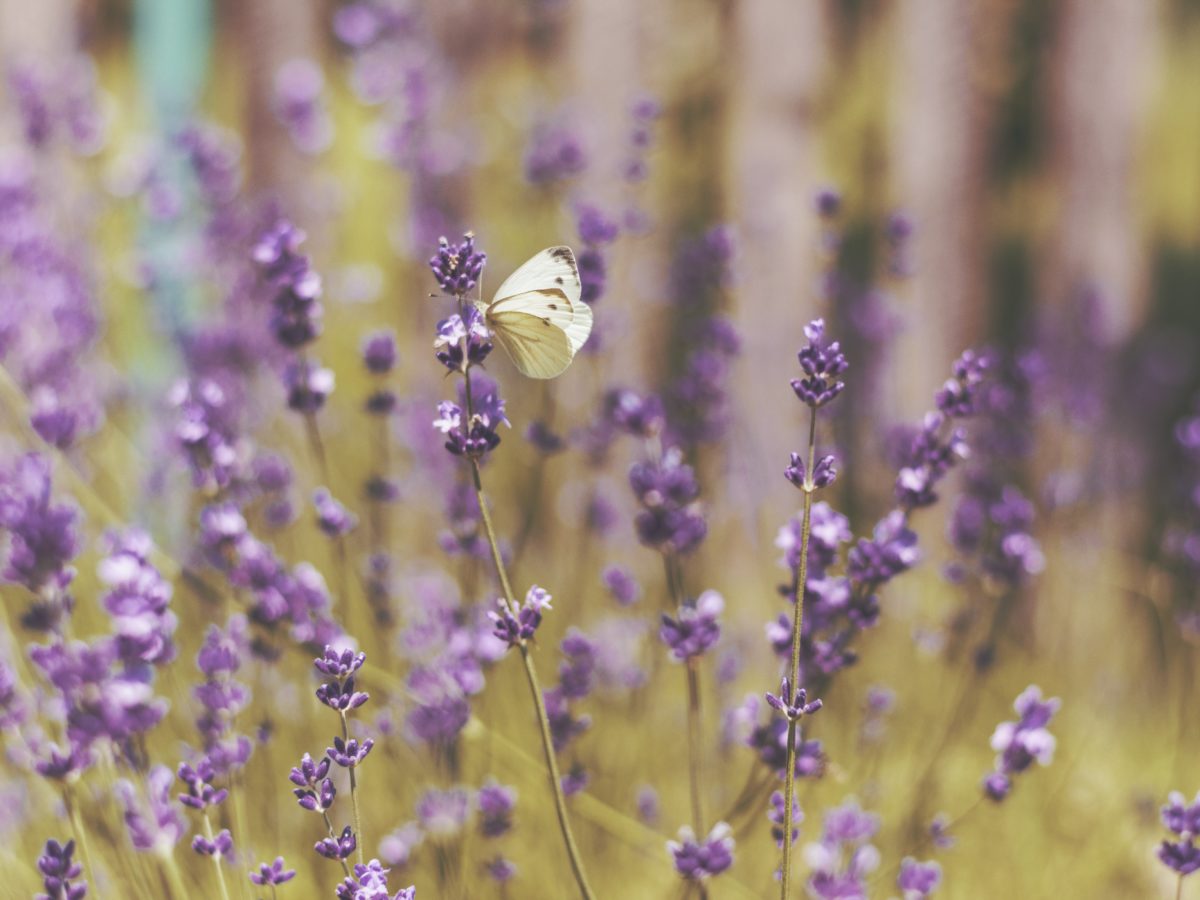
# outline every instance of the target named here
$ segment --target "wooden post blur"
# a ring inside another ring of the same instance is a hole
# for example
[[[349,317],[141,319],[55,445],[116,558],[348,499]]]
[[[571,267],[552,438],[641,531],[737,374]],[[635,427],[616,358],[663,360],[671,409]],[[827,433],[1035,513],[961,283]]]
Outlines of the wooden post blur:
[[[928,408],[933,391],[948,377],[949,366],[962,347],[981,338],[983,305],[986,297],[985,232],[985,152],[988,115],[978,89],[975,40],[985,4],[955,0],[910,0],[896,5],[896,92],[892,129],[892,158],[896,206],[910,214],[917,225],[911,249],[915,271],[907,288],[903,313],[905,326],[895,345],[892,406],[899,419],[909,421]]]
[[[757,510],[766,498],[778,495],[789,452],[803,444],[801,408],[789,389],[789,378],[796,376],[796,352],[804,342],[803,325],[817,313],[815,285],[819,262],[817,220],[812,201],[821,182],[812,117],[825,68],[828,24],[820,4],[770,0],[749,0],[734,3],[728,77],[732,90],[728,120],[730,213],[738,231],[737,280],[731,312],[743,343],[733,393],[753,400],[738,405],[731,434],[731,491],[747,511]],[[780,519],[780,507],[763,514]]]

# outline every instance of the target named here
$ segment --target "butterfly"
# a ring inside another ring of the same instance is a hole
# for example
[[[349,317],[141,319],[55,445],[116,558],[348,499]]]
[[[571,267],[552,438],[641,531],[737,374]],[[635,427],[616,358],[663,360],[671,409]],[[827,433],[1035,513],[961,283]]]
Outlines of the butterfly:
[[[541,251],[522,265],[501,284],[490,303],[476,302],[493,336],[521,373],[530,378],[545,379],[556,377],[566,369],[590,335],[593,321],[592,310],[581,301],[581,283],[575,256],[568,246],[554,246]]]

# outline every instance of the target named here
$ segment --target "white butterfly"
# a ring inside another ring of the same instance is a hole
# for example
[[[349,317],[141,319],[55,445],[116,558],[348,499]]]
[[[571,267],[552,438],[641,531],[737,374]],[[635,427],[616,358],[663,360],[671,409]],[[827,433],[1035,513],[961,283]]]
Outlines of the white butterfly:
[[[589,307],[581,301],[581,283],[575,256],[568,246],[554,246],[541,251],[521,266],[500,285],[490,304],[476,301],[489,329],[519,370],[527,377],[545,379],[556,377],[566,369],[591,332],[593,316]]]

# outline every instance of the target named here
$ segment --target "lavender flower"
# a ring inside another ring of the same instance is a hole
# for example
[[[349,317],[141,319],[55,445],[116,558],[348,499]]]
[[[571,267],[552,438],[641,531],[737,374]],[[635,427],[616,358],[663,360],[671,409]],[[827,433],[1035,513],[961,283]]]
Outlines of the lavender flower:
[[[581,173],[587,166],[587,156],[579,136],[562,124],[539,123],[533,130],[524,158],[524,170],[526,179],[533,185],[548,185],[568,179]]]
[[[45,845],[43,853],[37,861],[38,872],[42,875],[45,894],[36,895],[35,900],[81,900],[87,895],[87,883],[81,879],[82,866],[72,860],[76,843],[72,840],[63,845],[53,839],[48,839]]]
[[[485,837],[494,838],[504,834],[512,828],[512,815],[516,800],[516,789],[498,784],[493,780],[489,780],[479,790],[476,801],[480,816],[479,826],[480,831]]]
[[[836,341],[826,345],[824,339],[824,321],[816,318],[805,327],[804,331],[809,343],[797,354],[805,377],[791,380],[792,387],[798,398],[807,405],[815,409],[828,404],[844,389],[845,384],[837,378],[848,369],[848,364]]]
[[[361,354],[365,366],[370,373],[376,375],[385,375],[391,372],[395,365],[397,360],[396,340],[393,332],[389,330],[383,330],[370,333],[363,340],[361,348]]]
[[[210,839],[202,835],[195,835],[192,842],[192,849],[199,854],[219,859],[230,855],[233,848],[232,836],[228,829],[222,829],[214,838]]]
[[[337,792],[332,780],[328,775],[331,765],[330,758],[323,758],[318,762],[314,762],[309,754],[304,753],[299,766],[292,768],[289,779],[296,787],[292,791],[303,809],[324,814],[332,805]]]
[[[724,599],[715,591],[710,590],[702,593],[693,604],[681,604],[675,620],[664,614],[659,634],[662,641],[666,644],[675,660],[684,661],[703,654],[716,643],[720,635],[718,616],[724,611]]]
[[[204,811],[223,802],[228,796],[228,789],[216,789],[212,783],[215,773],[214,768],[207,758],[202,758],[195,767],[185,762],[181,763],[177,771],[177,776],[187,786],[187,792],[178,796],[179,801],[189,808]]]
[[[765,696],[768,704],[773,708],[782,713],[788,721],[795,721],[806,715],[811,715],[823,707],[822,701],[817,699],[807,703],[807,691],[803,688],[799,688],[793,696],[790,687],[790,683],[787,675],[782,677],[779,696],[768,692]]]
[[[183,835],[185,824],[178,810],[171,801],[170,790],[175,776],[167,766],[155,765],[146,775],[146,805],[142,804],[132,783],[124,780],[117,783],[116,790],[124,808],[124,820],[133,846],[138,850],[169,854]]]
[[[99,579],[110,588],[101,601],[112,618],[119,656],[129,670],[137,670],[147,665],[161,666],[171,661],[176,654],[172,638],[178,621],[169,608],[173,587],[148,560],[155,547],[144,531],[131,529],[123,534],[109,535],[110,555],[99,564]]]
[[[635,523],[639,540],[645,545],[665,552],[686,553],[696,548],[707,534],[707,525],[698,502],[699,488],[692,468],[684,464],[682,453],[677,447],[665,451],[658,462],[639,462],[631,468],[629,476],[630,485],[643,508],[636,517]]]
[[[466,307],[461,315],[456,313],[438,323],[434,344],[435,356],[448,370],[465,372],[468,367],[483,363],[493,349],[493,344],[482,313],[474,305]]]
[[[43,589],[62,590],[72,581],[75,574],[69,563],[79,551],[78,524],[79,513],[70,505],[53,503],[51,496],[51,471],[49,461],[39,454],[26,454],[0,474],[0,527],[10,536],[2,576],[6,581],[22,585],[36,593]]]
[[[772,825],[771,832],[778,847],[782,848],[784,844],[784,824],[786,817],[786,806],[783,793],[777,790],[772,792],[767,816]],[[794,804],[792,811],[791,839],[793,843],[799,838],[799,825],[804,821],[804,815],[798,804]]]
[[[1014,707],[1020,718],[1015,722],[1003,722],[998,725],[991,739],[991,746],[997,753],[995,769],[984,781],[984,793],[995,802],[1001,802],[1012,790],[1012,777],[1029,768],[1035,761],[1044,767],[1052,762],[1056,741],[1046,728],[1062,703],[1058,698],[1043,700],[1040,688],[1032,684],[1014,701]]]
[[[455,837],[462,833],[469,819],[471,810],[471,799],[468,791],[460,787],[455,787],[447,790],[429,789],[419,799],[416,805],[417,822],[427,837],[441,840]]]
[[[340,836],[332,836],[319,841],[314,845],[314,849],[319,855],[332,860],[344,860],[351,856],[357,849],[357,840],[351,828],[348,824],[343,829]]]
[[[675,869],[687,881],[702,881],[720,874],[732,865],[735,844],[730,826],[724,822],[718,822],[703,841],[698,840],[691,828],[684,826],[679,831],[677,841],[667,841],[667,849],[672,858]]]
[[[533,638],[541,623],[544,611],[551,609],[551,595],[543,589],[535,585],[529,589],[523,603],[514,616],[504,599],[497,600],[501,612],[488,611],[488,616],[494,624],[494,635],[512,647],[520,645]]]
[[[314,491],[313,502],[316,512],[318,525],[322,532],[331,537],[335,538],[343,536],[353,530],[357,524],[357,518],[332,496],[327,488],[319,488]]]
[[[276,72],[272,104],[275,115],[284,126],[294,144],[304,153],[314,155],[328,148],[333,138],[332,124],[322,102],[321,96],[324,88],[324,77],[318,65],[309,59],[293,59],[283,64]]]
[[[333,741],[333,746],[327,749],[328,758],[343,768],[354,768],[361,764],[374,746],[374,740],[369,738],[360,743],[357,739],[353,738],[346,740],[336,736]]]
[[[839,900],[843,898],[866,897],[866,877],[879,865],[879,851],[869,842],[879,829],[879,816],[864,811],[852,800],[826,813],[821,840],[805,846],[805,858],[812,872],[808,885],[811,895],[826,900]]]
[[[286,869],[283,857],[276,857],[272,864],[261,863],[258,872],[249,872],[249,878],[252,883],[259,886],[277,886],[292,880],[296,874],[295,869]]]
[[[1180,878],[1200,869],[1200,848],[1194,843],[1200,832],[1200,792],[1191,805],[1180,792],[1171,792],[1167,803],[1161,810],[1162,821],[1166,829],[1178,837],[1178,841],[1163,840],[1158,851],[1158,857],[1163,864],[1178,874]]]
[[[460,386],[460,400],[459,404],[443,401],[438,406],[439,417],[433,422],[435,428],[448,437],[444,446],[452,455],[473,458],[481,458],[500,444],[501,439],[497,430],[501,424],[512,427],[505,414],[505,402],[500,396],[497,384],[481,372],[470,371],[467,376],[471,379],[474,413],[469,422],[464,422],[465,389]]]
[[[306,235],[288,221],[282,219],[260,236],[251,255],[273,292],[273,310],[270,324],[273,334],[282,346],[294,350],[309,344],[320,335],[323,308],[320,302],[321,278],[311,268],[308,258],[297,252]]]
[[[836,461],[834,455],[826,455],[816,460],[811,477],[811,489],[820,489],[832,485],[836,479],[837,473],[835,466]],[[791,457],[791,463],[785,470],[784,475],[793,485],[802,490],[810,490],[810,485],[807,477],[806,464],[800,454],[792,452]]]
[[[312,414],[321,409],[334,389],[335,379],[333,371],[305,361],[292,361],[285,367],[283,375],[284,384],[289,409],[302,414]]]
[[[490,877],[499,884],[504,885],[517,875],[517,869],[515,864],[503,857],[497,856],[485,865],[485,869]]]
[[[476,250],[474,235],[468,232],[461,243],[451,245],[445,237],[439,238],[439,249],[437,254],[429,260],[429,265],[439,286],[447,293],[460,298],[476,287],[486,260],[486,254]]]
[[[935,892],[941,881],[941,866],[935,861],[921,863],[910,857],[905,857],[901,864],[900,872],[897,879],[897,885],[903,893],[903,900],[923,900]]]
[[[639,599],[641,591],[640,586],[628,570],[616,564],[605,567],[601,576],[603,584],[617,603],[622,606],[628,606],[633,604]]]
[[[373,858],[369,863],[355,865],[353,869],[353,877],[345,879],[338,887],[336,893],[338,900],[415,900],[415,887],[411,886],[392,894],[387,879],[389,869],[383,867],[379,860]]]

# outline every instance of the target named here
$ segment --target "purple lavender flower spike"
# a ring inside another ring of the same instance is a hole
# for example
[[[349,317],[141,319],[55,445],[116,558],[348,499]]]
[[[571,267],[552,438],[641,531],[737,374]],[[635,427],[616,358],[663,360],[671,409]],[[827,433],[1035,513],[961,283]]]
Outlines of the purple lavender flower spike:
[[[437,334],[433,345],[436,358],[450,371],[465,372],[468,367],[482,364],[493,350],[493,343],[483,315],[474,305],[465,308],[462,314],[455,313],[437,324]]]
[[[326,645],[322,656],[314,660],[314,667],[320,672],[332,678],[343,680],[354,674],[361,669],[366,659],[366,654],[360,651],[356,653],[351,649],[336,650],[333,646]]]
[[[318,762],[314,762],[309,754],[305,753],[299,766],[291,769],[289,779],[296,787],[293,792],[302,808],[310,811],[323,813],[332,806],[336,793],[333,781],[328,776],[331,765],[330,758],[323,758]]]
[[[625,568],[615,564],[607,566],[603,571],[601,577],[604,585],[616,602],[622,606],[628,606],[633,604],[639,599],[641,592],[640,586],[632,574]]]
[[[468,232],[461,243],[451,245],[445,237],[439,238],[439,252],[428,262],[441,289],[451,295],[462,297],[476,287],[486,261],[486,254],[476,250],[474,235]]]
[[[387,877],[390,870],[386,868],[375,858],[366,864],[356,864],[353,868],[353,876],[345,879],[337,888],[336,893],[337,900],[415,900],[415,887],[411,886],[400,890],[393,894],[389,886]]]
[[[1164,826],[1177,837],[1177,841],[1163,840],[1158,851],[1159,860],[1182,878],[1200,869],[1200,849],[1195,842],[1200,833],[1200,792],[1190,805],[1180,792],[1170,792],[1167,804],[1161,809],[1161,818]]]
[[[283,126],[298,149],[307,154],[316,155],[328,149],[333,137],[333,127],[322,100],[324,77],[319,66],[311,60],[301,58],[287,61],[275,72],[274,93],[272,99],[273,112]]]
[[[512,816],[516,801],[516,792],[514,788],[504,786],[490,779],[479,790],[476,801],[480,816],[479,825],[480,831],[485,837],[494,838],[504,834],[512,828]]]
[[[220,858],[230,855],[233,847],[231,832],[227,829],[223,829],[211,840],[202,835],[194,836],[191,847],[194,851],[201,855]]]
[[[866,878],[879,864],[879,851],[869,842],[879,829],[879,816],[862,811],[856,801],[852,800],[826,813],[821,840],[805,846],[805,858],[812,872],[808,885],[812,895],[823,900],[837,900],[841,898],[866,897]]]
[[[181,763],[177,771],[177,776],[187,787],[187,792],[178,796],[179,801],[190,808],[203,811],[210,807],[218,805],[228,797],[228,789],[216,789],[211,782],[214,776],[213,766],[206,758],[202,758],[194,767],[186,762]]]
[[[540,123],[534,128],[524,159],[525,178],[533,185],[549,185],[563,181],[581,173],[587,166],[587,154],[577,134],[562,124]]]
[[[328,758],[343,768],[354,768],[361,764],[374,746],[374,740],[369,738],[361,742],[354,738],[345,741],[340,737],[334,737],[333,746],[327,749]]]
[[[72,581],[75,573],[69,564],[79,550],[78,524],[79,514],[73,507],[63,504],[53,504],[51,496],[51,468],[48,459],[38,454],[26,454],[0,475],[0,528],[9,534],[9,543],[2,576],[6,581],[23,585],[36,594],[44,588],[63,589]]]
[[[800,688],[792,695],[788,676],[782,678],[779,696],[768,692],[765,696],[767,703],[773,708],[782,713],[788,721],[795,721],[806,715],[811,715],[823,707],[822,701],[817,699],[807,703],[807,689]]]
[[[305,414],[314,413],[321,409],[335,387],[335,377],[332,370],[299,360],[288,363],[284,371],[284,384],[287,395],[288,407],[294,411]]]
[[[685,826],[679,830],[677,841],[667,841],[667,848],[677,872],[687,881],[702,881],[721,873],[732,865],[735,844],[730,826],[724,822],[718,822],[703,841],[698,840],[691,828]]]
[[[72,860],[76,843],[72,840],[63,845],[53,839],[48,839],[45,845],[43,853],[37,861],[37,868],[43,879],[43,886],[46,893],[35,896],[35,900],[81,900],[87,895],[87,884],[82,878],[82,866]]]
[[[639,539],[644,545],[666,552],[687,553],[695,549],[707,535],[707,524],[698,501],[699,487],[692,468],[684,463],[680,448],[672,448],[664,452],[659,462],[638,462],[630,469],[629,480],[635,495],[643,508],[636,516],[635,525]]]
[[[444,790],[432,789],[426,791],[419,799],[416,805],[416,813],[419,826],[428,837],[439,839],[452,838],[462,833],[470,817],[471,809],[471,798],[468,790],[458,787]]]
[[[896,884],[903,893],[903,900],[923,900],[933,894],[941,882],[941,866],[935,861],[921,863],[911,857],[906,857],[902,862]]]
[[[784,842],[784,822],[786,814],[786,806],[783,792],[777,790],[773,792],[770,798],[770,807],[767,814],[772,826],[771,831],[778,847],[782,849]],[[799,825],[804,821],[804,815],[798,803],[794,803],[792,813],[792,830],[791,839],[793,843],[799,838]]]
[[[529,590],[515,617],[504,599],[497,600],[500,612],[489,611],[488,616],[494,624],[493,634],[511,647],[517,646],[533,638],[542,620],[544,611],[551,609],[551,595],[543,589],[534,584]]]
[[[836,460],[833,455],[826,455],[816,460],[812,475],[812,488],[817,489],[825,488],[833,484],[836,479],[837,473],[835,466]],[[790,453],[791,462],[784,473],[789,482],[801,490],[807,490],[806,475],[806,463],[799,453]]]
[[[659,635],[661,639],[668,647],[674,660],[684,661],[704,653],[716,643],[720,635],[719,615],[724,611],[724,599],[715,591],[710,590],[702,593],[694,604],[685,604],[680,607],[675,620],[663,614]]]
[[[360,707],[368,701],[369,695],[365,692],[355,690],[355,679],[351,677],[341,683],[333,682],[324,683],[317,688],[316,695],[320,702],[339,712],[345,712]]]
[[[398,867],[406,865],[410,860],[414,851],[424,842],[424,835],[416,822],[408,822],[383,837],[380,843],[380,855],[386,863]]]
[[[397,361],[396,339],[394,332],[387,330],[379,330],[366,335],[362,342],[361,353],[364,364],[368,371],[375,375],[384,375],[391,372]]]
[[[296,870],[285,868],[284,858],[279,856],[271,864],[261,863],[258,872],[249,872],[249,878],[252,883],[259,886],[277,886],[292,880],[296,874]]]
[[[1014,707],[1020,718],[1015,722],[1001,722],[991,737],[991,746],[997,753],[994,771],[986,777],[983,786],[985,794],[995,802],[1000,802],[1011,792],[1014,776],[1028,769],[1035,761],[1044,767],[1052,762],[1056,741],[1046,728],[1062,703],[1058,698],[1043,700],[1040,688],[1031,685],[1015,700]]]
[[[824,341],[824,321],[816,318],[803,329],[809,343],[799,351],[798,357],[805,377],[801,379],[792,379],[791,385],[798,398],[807,405],[815,409],[828,404],[844,389],[845,384],[837,378],[848,369],[848,363],[836,341],[826,345]]]
[[[331,537],[340,537],[352,531],[357,525],[357,518],[332,496],[327,488],[319,488],[314,491],[313,502],[316,512],[318,525],[322,532]]]
[[[146,796],[149,804],[143,806],[133,785],[128,781],[117,782],[117,792],[124,808],[124,819],[133,847],[142,851],[170,852],[175,846],[185,831],[185,823],[176,806],[171,802],[170,789],[175,776],[167,766],[157,765],[150,770],[146,777]]]
[[[337,837],[328,837],[316,843],[314,849],[319,855],[332,860],[344,860],[350,857],[357,849],[357,840],[348,824]]]
[[[490,877],[499,884],[505,884],[513,879],[517,873],[517,867],[509,860],[503,857],[498,856],[491,860],[485,865],[485,869]]]
[[[649,394],[643,396],[632,390],[626,389],[613,389],[606,394],[604,400],[605,417],[612,425],[629,434],[638,437],[649,437],[659,433],[665,424],[665,411],[661,400],[657,395]]]

